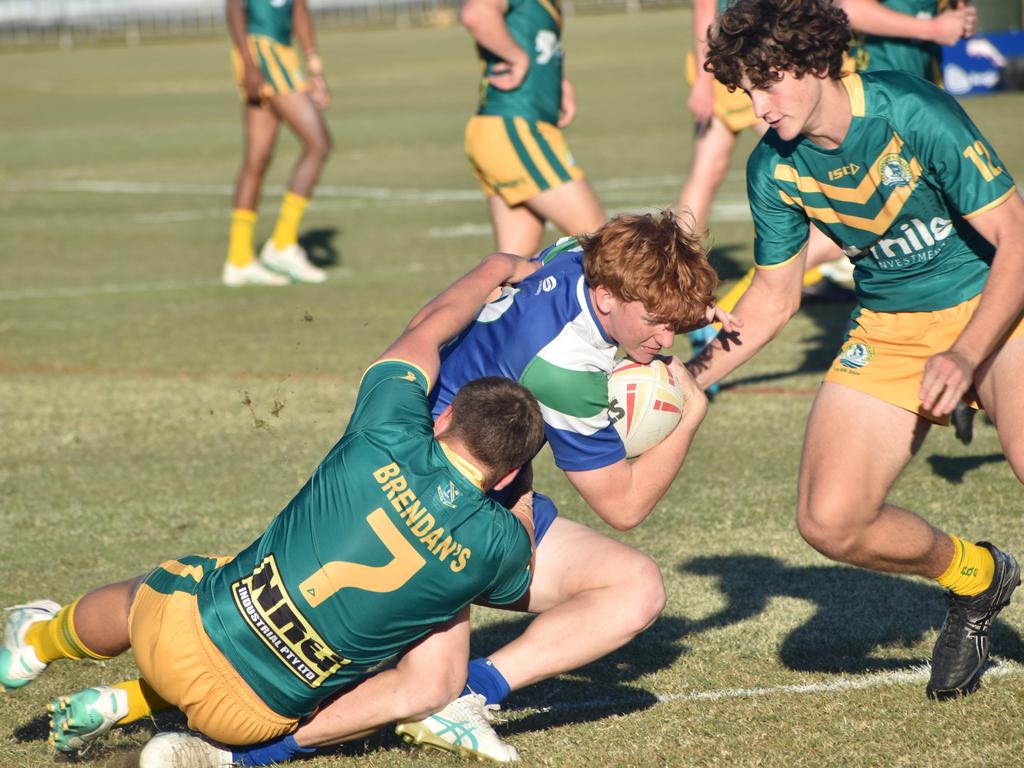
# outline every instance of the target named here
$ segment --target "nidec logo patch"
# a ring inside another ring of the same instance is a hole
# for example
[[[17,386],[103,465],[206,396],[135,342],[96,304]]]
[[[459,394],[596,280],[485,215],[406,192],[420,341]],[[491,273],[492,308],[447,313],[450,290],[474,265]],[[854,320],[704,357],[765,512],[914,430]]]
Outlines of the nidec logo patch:
[[[843,366],[849,369],[861,369],[868,365],[875,356],[873,349],[869,345],[859,342],[851,341],[844,344],[838,359],[839,363]]]

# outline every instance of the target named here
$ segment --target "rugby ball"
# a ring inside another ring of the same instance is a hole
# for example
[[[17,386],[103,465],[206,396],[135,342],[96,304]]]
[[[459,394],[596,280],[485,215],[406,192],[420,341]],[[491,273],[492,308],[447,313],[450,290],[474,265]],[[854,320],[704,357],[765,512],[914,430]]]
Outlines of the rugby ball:
[[[649,364],[642,364],[626,359],[616,365],[609,377],[608,388],[610,417],[623,442],[628,458],[635,458],[659,443],[677,426],[682,414],[684,403],[684,395],[675,376],[664,362],[657,359]]]

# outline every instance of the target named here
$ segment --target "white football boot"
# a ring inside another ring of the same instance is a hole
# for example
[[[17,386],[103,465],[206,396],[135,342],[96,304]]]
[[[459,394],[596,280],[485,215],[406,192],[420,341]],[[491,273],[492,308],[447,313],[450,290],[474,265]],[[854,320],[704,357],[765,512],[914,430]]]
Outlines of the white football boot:
[[[322,269],[312,264],[303,248],[296,243],[291,244],[280,250],[275,247],[272,239],[266,242],[261,251],[260,259],[264,265],[275,272],[286,275],[294,282],[309,283],[323,283],[327,278],[327,273]]]
[[[51,600],[40,600],[7,609],[8,615],[4,629],[3,644],[0,648],[0,687],[6,691],[23,687],[35,679],[47,668],[48,664],[40,660],[32,647],[25,642],[25,636],[28,629],[32,624],[52,619],[62,607]]]
[[[499,762],[514,762],[520,759],[516,748],[502,740],[489,724],[493,718],[491,710],[497,707],[488,707],[484,696],[477,694],[466,694],[447,705],[443,710],[420,721],[401,723],[396,728],[396,733],[409,743],[421,746],[430,746],[480,760],[489,760]]]
[[[229,261],[225,263],[222,273],[222,283],[229,287],[237,287],[253,285],[276,286],[287,285],[291,282],[288,277],[270,270],[258,261],[255,260],[242,267],[238,267]]]
[[[156,735],[147,742],[139,756],[139,768],[229,768],[234,765],[232,752],[216,746],[195,733],[175,732],[164,732]]]

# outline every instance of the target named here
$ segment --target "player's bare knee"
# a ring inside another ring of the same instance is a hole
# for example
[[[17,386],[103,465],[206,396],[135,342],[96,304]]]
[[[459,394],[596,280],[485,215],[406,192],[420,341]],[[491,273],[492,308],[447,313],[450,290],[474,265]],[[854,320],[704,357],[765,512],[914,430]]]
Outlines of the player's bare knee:
[[[325,163],[329,155],[333,148],[333,142],[329,134],[325,132],[309,139],[306,143],[304,148],[306,156],[311,158],[315,158],[321,165]]]
[[[629,571],[628,591],[630,596],[628,604],[622,606],[619,615],[623,623],[623,628],[633,634],[641,632],[653,623],[661,613],[666,603],[666,593],[663,576],[657,564],[652,559],[638,553],[635,564]]]
[[[797,515],[797,527],[804,540],[813,548],[830,559],[846,563],[857,548],[857,526],[849,522],[850,516],[841,509],[823,502],[816,504],[800,504]]]

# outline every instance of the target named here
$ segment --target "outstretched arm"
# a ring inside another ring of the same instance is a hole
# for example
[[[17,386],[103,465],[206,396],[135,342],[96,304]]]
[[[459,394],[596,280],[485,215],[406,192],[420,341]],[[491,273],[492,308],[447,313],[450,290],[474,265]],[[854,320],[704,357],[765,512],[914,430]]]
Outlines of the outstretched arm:
[[[944,12],[932,18],[920,18],[892,10],[876,0],[836,0],[836,4],[848,15],[850,25],[856,32],[887,37],[902,38],[933,42],[943,45],[952,45],[962,38],[972,36],[977,23],[977,9],[965,3],[955,4]]]
[[[618,530],[629,530],[644,520],[667,491],[683,464],[694,436],[707,411],[707,399],[702,390],[677,358],[673,358],[670,367],[684,389],[685,401],[682,418],[676,428],[660,443],[631,463],[623,459],[611,465],[588,471],[567,471],[565,475],[587,503],[607,523]]]
[[[723,331],[698,355],[687,362],[686,366],[701,387],[706,388],[717,382],[751,358],[774,338],[799,308],[807,251],[806,246],[799,255],[783,265],[772,269],[758,269],[749,288],[740,299],[732,314],[738,322],[736,332]]]
[[[490,294],[502,284],[519,282],[541,267],[538,262],[530,262],[512,254],[495,253],[488,256],[477,266],[424,306],[412,319],[404,332],[378,359],[397,358],[414,364],[421,368],[432,382],[436,379],[440,364],[439,352],[441,347],[473,320]]]

